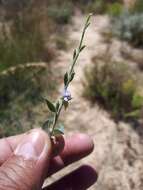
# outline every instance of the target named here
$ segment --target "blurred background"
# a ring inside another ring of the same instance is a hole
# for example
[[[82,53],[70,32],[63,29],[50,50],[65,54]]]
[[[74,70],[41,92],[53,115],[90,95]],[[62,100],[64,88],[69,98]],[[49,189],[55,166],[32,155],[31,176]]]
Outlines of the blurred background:
[[[73,98],[67,111],[62,111],[61,120],[65,126],[65,133],[68,135],[78,132],[85,132],[93,138],[95,145],[95,149],[91,156],[72,166],[67,169],[63,173],[73,170],[73,168],[85,163],[95,166],[99,172],[99,178],[97,183],[89,189],[108,190],[141,190],[143,186],[143,0],[41,0],[0,0],[0,138],[21,133],[30,129],[41,126],[48,117],[49,113],[46,106],[42,101],[42,97],[44,96],[54,100],[59,96],[63,88],[63,74],[67,70],[72,59],[73,50],[77,47],[79,41],[86,16],[90,12],[94,13],[90,26],[86,34],[85,40],[86,48],[81,54],[75,70],[76,74],[75,79],[71,85],[70,90]],[[51,182],[64,174],[59,173],[55,176],[51,177]]]

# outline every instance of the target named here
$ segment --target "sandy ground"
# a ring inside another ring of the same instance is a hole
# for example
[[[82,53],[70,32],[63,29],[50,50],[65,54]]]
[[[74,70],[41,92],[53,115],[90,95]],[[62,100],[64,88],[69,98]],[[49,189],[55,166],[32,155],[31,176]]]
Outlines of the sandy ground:
[[[85,38],[85,43],[87,47],[81,55],[75,70],[76,74],[77,72],[75,79],[70,87],[71,92],[73,97],[71,104],[68,110],[64,115],[64,121],[66,128],[66,134],[71,134],[77,132],[83,132],[89,135],[94,140],[95,148],[92,154],[86,158],[70,166],[62,171],[51,177],[52,181],[70,172],[77,167],[83,164],[88,164],[96,168],[98,172],[99,176],[97,183],[92,186],[89,190],[142,190],[143,188],[143,128],[140,126],[134,129],[129,125],[122,122],[117,125],[110,117],[108,113],[102,110],[96,105],[92,108],[89,104],[81,95],[83,86],[82,87],[82,82],[84,78],[83,71],[86,66],[92,64],[91,58],[95,55],[106,49],[106,45],[100,33],[102,31],[107,29],[108,18],[104,16],[97,16],[93,18],[91,26],[89,28]],[[80,38],[83,25],[84,21],[84,17],[78,13],[73,19],[73,24],[69,28],[69,38],[75,48]],[[64,72],[68,65],[71,59],[73,48],[71,48],[66,52],[61,52],[58,61]],[[116,41],[112,49],[114,51],[114,55],[117,59],[121,59],[119,50],[120,46]]]

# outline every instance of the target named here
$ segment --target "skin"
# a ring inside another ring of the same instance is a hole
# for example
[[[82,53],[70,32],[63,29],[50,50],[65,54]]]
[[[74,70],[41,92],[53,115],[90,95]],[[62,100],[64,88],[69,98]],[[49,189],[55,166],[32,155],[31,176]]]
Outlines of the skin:
[[[14,155],[14,151],[21,142],[28,134],[27,133],[20,135],[11,137],[0,140],[0,190],[6,189],[9,190],[40,190],[44,180],[46,178],[70,164],[83,158],[91,153],[94,147],[92,140],[87,136],[83,134],[76,134],[72,136],[68,137],[59,136],[54,144],[50,145],[51,141],[49,139],[48,142],[49,148],[47,152],[45,157],[38,161],[32,160],[26,160],[19,156]],[[97,178],[97,173],[92,167],[88,166],[82,166],[73,172],[64,177],[48,187],[44,188],[44,190],[62,190],[75,189],[82,190],[86,189],[96,182]],[[49,138],[46,133],[41,130],[39,134],[45,138]]]

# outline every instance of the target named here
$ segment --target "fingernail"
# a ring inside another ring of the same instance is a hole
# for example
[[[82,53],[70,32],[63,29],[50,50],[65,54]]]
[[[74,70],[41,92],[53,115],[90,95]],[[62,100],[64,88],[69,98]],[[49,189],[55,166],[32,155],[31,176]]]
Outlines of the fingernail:
[[[45,136],[44,136],[42,131],[40,130],[34,130],[32,131],[28,134],[26,135],[22,141],[18,146],[15,151],[14,154],[18,156],[22,156],[25,159],[29,159],[27,160],[31,159],[38,160],[38,159],[41,155],[45,147],[46,145],[47,147],[46,139],[45,141]]]

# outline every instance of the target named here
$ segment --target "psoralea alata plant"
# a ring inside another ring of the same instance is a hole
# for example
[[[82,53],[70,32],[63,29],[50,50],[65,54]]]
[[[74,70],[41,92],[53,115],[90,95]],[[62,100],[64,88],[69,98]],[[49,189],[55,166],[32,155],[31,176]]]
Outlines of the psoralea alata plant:
[[[51,137],[54,136],[62,134],[64,134],[64,127],[63,125],[58,123],[58,121],[61,111],[63,107],[66,109],[67,109],[70,100],[72,99],[71,94],[69,90],[69,85],[72,81],[73,80],[75,75],[74,68],[77,62],[78,58],[80,54],[86,46],[84,44],[83,46],[83,41],[85,34],[86,31],[90,24],[90,19],[92,15],[90,13],[86,20],[85,25],[83,29],[80,41],[78,48],[74,50],[73,55],[72,63],[69,69],[70,70],[66,72],[64,76],[64,87],[62,96],[54,103],[53,103],[46,98],[43,98],[52,114],[52,118],[50,118],[43,124],[42,128],[48,130],[48,132]]]

